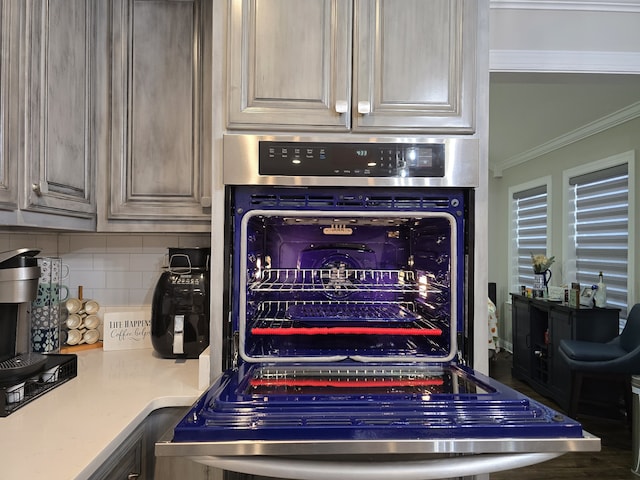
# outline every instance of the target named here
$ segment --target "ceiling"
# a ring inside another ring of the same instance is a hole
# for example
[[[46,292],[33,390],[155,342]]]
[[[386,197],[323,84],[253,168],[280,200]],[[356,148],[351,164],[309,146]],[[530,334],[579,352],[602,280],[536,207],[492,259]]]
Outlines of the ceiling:
[[[489,150],[489,165],[494,174],[499,174],[502,169],[533,159],[558,145],[566,144],[570,139],[586,135],[601,125],[606,125],[631,115],[640,116],[640,75],[540,73],[492,73],[490,83]]]

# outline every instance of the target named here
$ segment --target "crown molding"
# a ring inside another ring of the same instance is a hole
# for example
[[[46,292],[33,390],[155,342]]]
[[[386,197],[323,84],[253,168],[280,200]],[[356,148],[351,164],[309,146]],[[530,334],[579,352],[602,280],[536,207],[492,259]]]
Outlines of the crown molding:
[[[520,9],[533,10],[558,10],[581,11],[620,12],[640,12],[640,1],[636,0],[583,0],[581,1],[573,0],[490,0],[490,9],[509,9],[516,10]]]
[[[492,171],[495,177],[501,177],[503,170],[516,166],[554,151],[581,140],[604,131],[640,116],[640,102],[636,102],[611,114],[585,125],[545,143],[514,156],[498,164],[493,165]]]
[[[490,72],[518,72],[561,73],[598,73],[621,74],[640,74],[640,52],[624,52],[614,51],[608,52],[588,51],[524,50],[490,50]]]

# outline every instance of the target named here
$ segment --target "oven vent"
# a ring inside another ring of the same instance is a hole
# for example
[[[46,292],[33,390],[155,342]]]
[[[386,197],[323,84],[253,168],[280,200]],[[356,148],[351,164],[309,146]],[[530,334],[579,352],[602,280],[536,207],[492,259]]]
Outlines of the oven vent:
[[[451,207],[451,197],[444,195],[423,195],[399,194],[369,195],[361,193],[348,194],[327,192],[328,193],[302,191],[294,193],[288,192],[284,193],[275,191],[268,193],[255,193],[251,195],[251,205],[255,208],[308,208],[339,207],[364,209],[383,209],[387,210],[396,209],[408,210],[435,209],[446,209]]]
[[[369,208],[408,209],[417,209],[430,208],[434,209],[447,208],[450,206],[450,199],[445,197],[430,197],[419,195],[413,196],[370,196],[366,198],[365,206]]]
[[[255,194],[251,196],[251,204],[257,207],[263,206],[268,206],[273,207],[278,205],[278,196],[274,194]]]
[[[333,206],[335,202],[334,195],[302,194],[290,194],[286,195],[278,194],[257,194],[251,195],[251,204],[255,207],[278,207],[282,208],[287,207],[289,208],[294,207],[302,208],[303,207],[322,207]]]

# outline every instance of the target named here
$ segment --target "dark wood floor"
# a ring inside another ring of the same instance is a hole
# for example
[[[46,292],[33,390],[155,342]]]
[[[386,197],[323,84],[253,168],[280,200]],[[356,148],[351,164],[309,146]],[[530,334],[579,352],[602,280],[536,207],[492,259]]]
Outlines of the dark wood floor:
[[[491,480],[562,480],[588,478],[596,480],[620,480],[629,479],[640,480],[640,476],[635,475],[631,470],[632,464],[632,438],[631,429],[624,420],[603,418],[593,416],[579,415],[578,419],[586,431],[601,438],[602,450],[598,452],[576,453],[568,453],[556,459],[536,465],[519,469],[491,474]],[[490,375],[501,382],[554,409],[561,410],[559,406],[552,401],[538,394],[526,384],[511,377],[511,355],[507,352],[500,352],[495,358],[491,360]]]

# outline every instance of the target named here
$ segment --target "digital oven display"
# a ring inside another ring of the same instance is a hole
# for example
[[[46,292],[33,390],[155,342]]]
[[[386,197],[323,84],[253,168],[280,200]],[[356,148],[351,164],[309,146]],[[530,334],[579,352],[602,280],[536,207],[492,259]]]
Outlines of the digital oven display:
[[[350,143],[321,143],[279,142],[261,141],[259,149],[259,175],[294,176],[335,176],[360,177],[444,177],[445,167],[445,153],[444,144]]]

